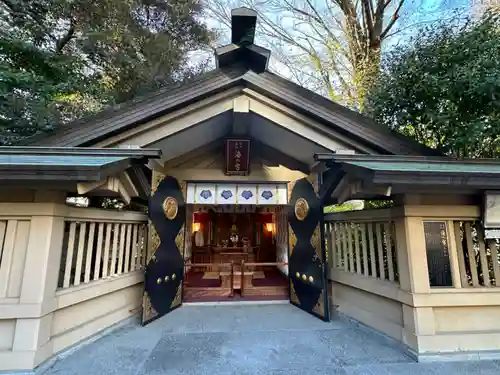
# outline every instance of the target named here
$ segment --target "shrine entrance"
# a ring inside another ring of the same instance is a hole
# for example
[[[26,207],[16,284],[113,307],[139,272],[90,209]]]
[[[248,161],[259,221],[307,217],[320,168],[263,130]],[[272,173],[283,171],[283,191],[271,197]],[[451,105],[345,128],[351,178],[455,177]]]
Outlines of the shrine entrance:
[[[185,257],[185,272],[183,302],[204,302],[289,300],[288,279],[286,216],[284,207],[273,205],[233,205],[191,205],[187,208],[188,216],[187,234],[190,238],[191,250]]]
[[[248,183],[231,183],[187,182],[186,246],[184,256],[185,272],[183,302],[208,302],[289,300],[288,273],[288,239],[286,209],[287,197],[287,184],[281,183],[270,184]]]
[[[147,266],[143,312],[145,323],[165,314],[185,302],[273,301],[288,300],[296,306],[324,320],[329,320],[324,243],[322,229],[322,205],[316,193],[316,185],[305,178],[289,183],[199,183],[194,182],[180,183],[173,177],[155,172],[149,208],[151,239],[149,261]]]

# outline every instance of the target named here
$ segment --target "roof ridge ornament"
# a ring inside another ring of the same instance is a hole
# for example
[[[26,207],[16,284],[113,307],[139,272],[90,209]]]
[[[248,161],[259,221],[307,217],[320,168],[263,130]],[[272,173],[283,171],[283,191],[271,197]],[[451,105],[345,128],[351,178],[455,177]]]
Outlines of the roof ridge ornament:
[[[231,43],[240,46],[244,46],[254,44],[255,35],[257,18],[257,13],[256,11],[246,7],[242,7],[238,8],[232,9],[231,14]]]
[[[221,68],[238,65],[241,65],[258,73],[265,71],[267,69],[271,53],[269,50],[254,44],[257,19],[257,12],[246,7],[232,9],[231,14],[231,44],[220,47],[215,50],[216,67]]]

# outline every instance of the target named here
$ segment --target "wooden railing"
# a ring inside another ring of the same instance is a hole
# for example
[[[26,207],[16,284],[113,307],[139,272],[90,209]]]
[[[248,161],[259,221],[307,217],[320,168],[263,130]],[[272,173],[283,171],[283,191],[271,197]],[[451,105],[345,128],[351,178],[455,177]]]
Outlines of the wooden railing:
[[[350,213],[328,214],[325,229],[329,262],[333,269],[339,269],[348,272],[394,282],[399,282],[399,277],[397,266],[394,223],[390,215],[390,210],[375,210],[370,214],[356,212]]]
[[[230,297],[234,296],[234,290],[233,286],[234,282],[234,263],[189,263],[191,259],[186,259],[184,266],[184,298],[190,298],[192,294],[198,297],[200,293],[205,297],[207,296]],[[209,272],[217,272],[213,269],[220,271],[230,272],[230,285],[221,284],[220,286],[210,287],[201,286],[195,282],[192,282],[190,271]]]
[[[500,287],[500,243],[498,239],[484,240],[484,231],[479,221],[454,221],[454,234],[458,258],[461,286],[464,287]]]
[[[131,272],[141,269],[144,265],[146,252],[147,232],[146,219],[144,215],[136,213],[115,214],[115,217],[122,215],[122,219],[110,220],[106,218],[71,217],[66,219],[58,287],[65,288]]]
[[[215,272],[224,271],[229,273],[229,283],[222,282],[221,287],[204,288],[207,289],[219,289],[226,292],[226,295],[233,297],[235,290],[239,290],[242,297],[245,295],[245,290],[249,287],[248,282],[246,282],[245,274],[253,270],[257,267],[272,267],[287,266],[288,262],[248,262],[246,263],[242,260],[241,262],[215,263],[191,263],[189,258],[185,260],[185,272],[184,285],[188,288],[197,288],[197,286],[191,285],[191,282],[188,270],[202,270]],[[255,289],[255,286],[250,288]]]
[[[288,262],[247,262],[241,261],[240,282],[240,290],[241,296],[245,296],[246,289],[248,289],[245,283],[245,270],[256,270],[256,268],[273,267],[279,268],[280,267],[288,266]],[[265,288],[263,287],[255,287],[251,286],[251,289],[255,290],[257,288]]]

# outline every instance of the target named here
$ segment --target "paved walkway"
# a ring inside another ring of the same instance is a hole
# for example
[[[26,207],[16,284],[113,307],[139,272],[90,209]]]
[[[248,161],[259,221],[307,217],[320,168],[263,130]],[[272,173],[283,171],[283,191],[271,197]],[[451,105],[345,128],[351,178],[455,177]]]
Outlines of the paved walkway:
[[[145,327],[140,327],[137,322],[131,322],[106,335],[48,366],[44,366],[36,373],[46,375],[86,375],[90,374],[155,375],[191,374],[196,375],[258,375],[381,374],[424,375],[428,374],[451,375],[469,374],[480,375],[500,375],[500,362],[465,362],[461,363],[419,364],[409,358],[391,341],[357,326],[343,321],[325,323],[289,305],[268,305],[185,306]]]

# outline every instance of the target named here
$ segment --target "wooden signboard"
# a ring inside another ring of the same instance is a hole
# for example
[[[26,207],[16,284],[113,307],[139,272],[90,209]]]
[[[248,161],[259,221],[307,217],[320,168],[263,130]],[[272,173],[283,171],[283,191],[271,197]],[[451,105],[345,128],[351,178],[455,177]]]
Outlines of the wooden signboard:
[[[447,227],[446,222],[440,222],[424,221],[424,227],[425,243],[427,256],[430,287],[449,287],[453,286],[449,256],[448,239]]]
[[[250,150],[250,140],[246,139],[227,139],[225,147],[226,151],[226,175],[249,175]]]

